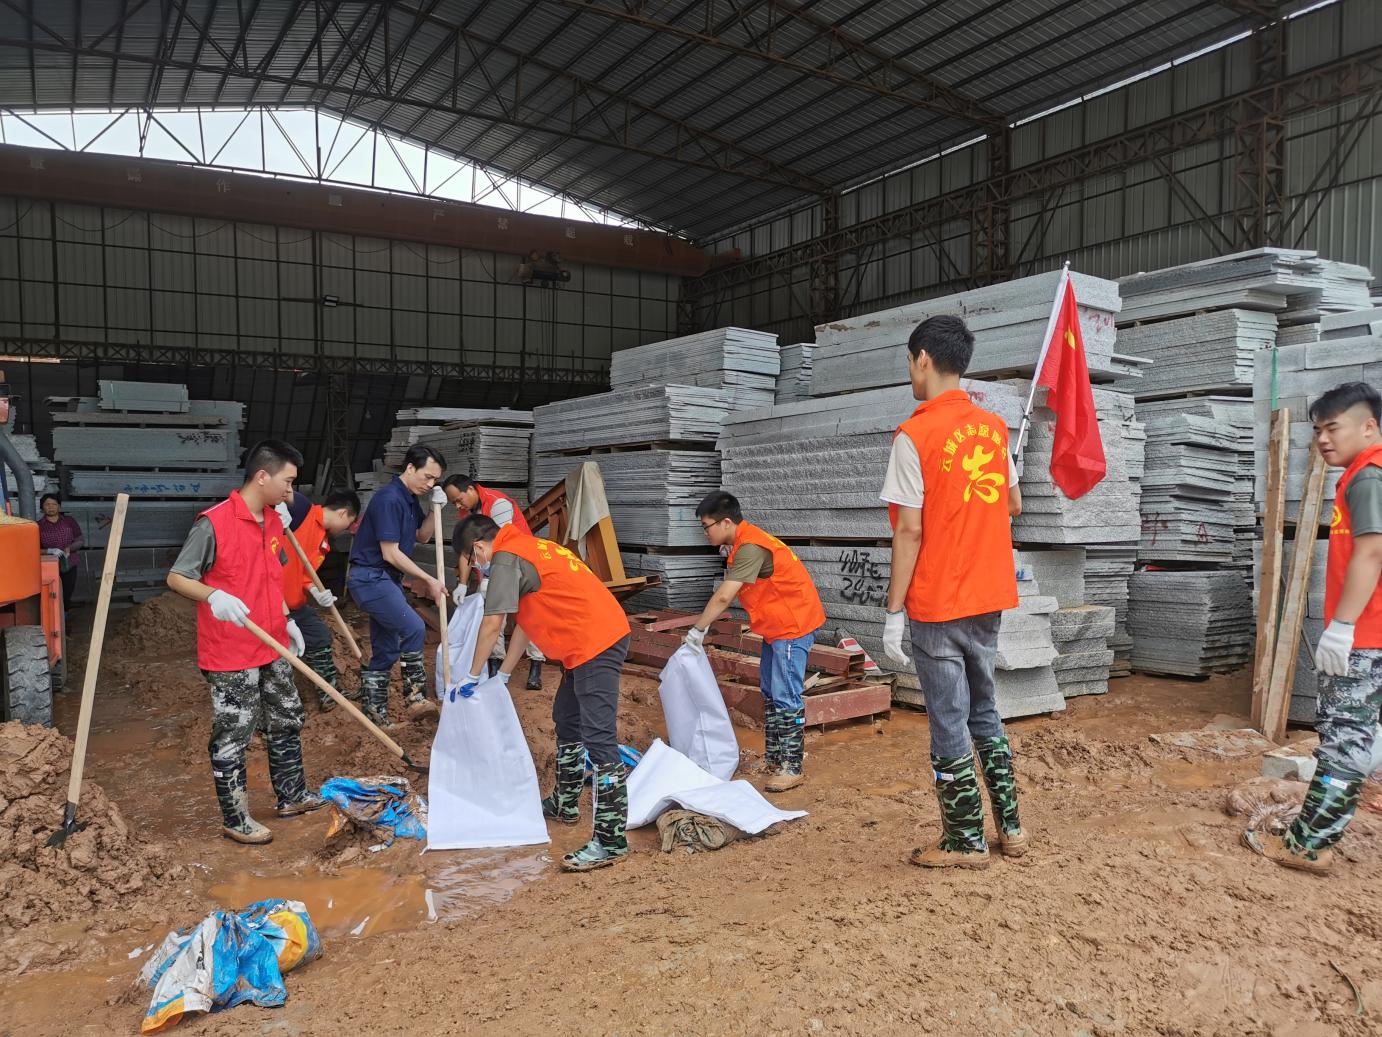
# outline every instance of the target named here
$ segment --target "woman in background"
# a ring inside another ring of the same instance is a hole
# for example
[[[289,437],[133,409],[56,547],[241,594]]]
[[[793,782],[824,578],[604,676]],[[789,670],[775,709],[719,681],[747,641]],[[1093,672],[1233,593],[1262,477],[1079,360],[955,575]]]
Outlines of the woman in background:
[[[40,546],[43,552],[59,558],[64,609],[69,607],[75,590],[77,577],[77,553],[83,545],[83,534],[80,526],[74,518],[62,512],[60,506],[60,497],[49,492],[40,499],[42,514],[39,524]]]

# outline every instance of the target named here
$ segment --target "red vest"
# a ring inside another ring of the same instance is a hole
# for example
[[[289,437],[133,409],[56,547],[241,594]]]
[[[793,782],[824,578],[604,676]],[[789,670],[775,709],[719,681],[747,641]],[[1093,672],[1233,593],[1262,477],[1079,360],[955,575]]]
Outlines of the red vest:
[[[501,528],[493,541],[494,554],[509,553],[532,564],[539,571],[540,590],[521,596],[517,616],[517,623],[545,655],[558,660],[568,670],[587,662],[631,633],[628,618],[612,594],[582,560],[568,549],[550,541],[536,538],[509,525]]]
[[[314,571],[319,569],[330,549],[324,526],[323,506],[313,505],[294,534],[307,556]],[[307,588],[313,586],[312,576],[304,568],[297,552],[284,536],[284,542],[286,559],[282,567],[284,597],[289,609],[295,611],[307,603]]]
[[[1346,490],[1356,474],[1368,465],[1382,467],[1382,443],[1363,450],[1340,478],[1337,485],[1328,546],[1326,581],[1325,614],[1326,625],[1332,620],[1343,589],[1347,570],[1354,548],[1352,522],[1346,498]],[[1382,583],[1378,584],[1372,596],[1355,622],[1354,649],[1382,649]]]
[[[513,499],[499,491],[488,489],[475,482],[474,487],[479,497],[478,508],[479,513],[491,518],[494,504],[501,500],[506,500],[512,505],[513,517],[512,525],[516,526],[521,532],[531,535],[531,530],[523,514],[522,510]]]
[[[767,550],[772,554],[773,568],[771,576],[743,586],[738,597],[749,618],[751,630],[767,641],[794,640],[816,631],[824,624],[826,617],[817,591],[807,569],[787,545],[745,520],[737,524],[734,544],[726,562],[731,566],[740,547],[747,543]]]
[[[1009,475],[1008,431],[1003,419],[976,406],[964,391],[956,388],[920,405],[896,433],[908,436],[915,445],[923,474],[922,544],[905,604],[910,619],[923,622],[943,622],[1012,608],[1019,604],[1008,507]],[[890,519],[896,530],[897,505],[889,505]]]
[[[262,528],[236,490],[227,499],[201,513],[211,524],[215,539],[214,562],[200,582],[239,598],[248,606],[251,619],[282,645],[288,642],[280,551],[285,539],[282,524],[273,508],[264,508]],[[216,619],[205,601],[198,605],[198,665],[203,670],[223,672],[243,670],[265,665],[280,657],[259,641],[247,630]]]

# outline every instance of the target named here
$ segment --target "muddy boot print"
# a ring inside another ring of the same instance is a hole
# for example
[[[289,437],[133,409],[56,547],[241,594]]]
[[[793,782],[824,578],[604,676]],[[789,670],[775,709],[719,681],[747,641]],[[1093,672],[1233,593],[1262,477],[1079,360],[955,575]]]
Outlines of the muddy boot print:
[[[626,835],[628,804],[625,767],[622,761],[611,765],[595,766],[593,780],[593,839],[584,847],[563,857],[561,867],[568,871],[587,871],[611,865],[626,856],[628,849]]]
[[[980,869],[988,867],[990,860],[984,835],[982,800],[973,754],[957,758],[931,757],[935,775],[937,796],[940,809],[943,833],[939,841],[927,850],[916,849],[911,856],[911,863],[921,867],[936,868],[954,867]]]
[[[271,783],[277,797],[277,814],[281,817],[290,817],[315,810],[324,805],[324,800],[307,789],[302,758],[301,737],[295,733],[268,740],[266,745]]]
[[[229,769],[218,770],[213,767],[213,776],[217,796],[223,819],[223,836],[239,843],[257,845],[272,842],[272,834],[269,829],[253,819],[249,812],[246,769],[243,764]]]
[[[1008,738],[1004,736],[976,739],[974,744],[988,791],[990,804],[997,829],[1000,847],[1004,855],[1016,857],[1025,853],[1029,847],[1028,838],[1021,826],[1019,818],[1017,787],[1012,751]]]
[[[584,781],[584,748],[581,742],[558,742],[556,752],[555,775],[555,785],[552,793],[542,800],[542,809],[544,817],[566,824],[574,824],[579,818],[579,800]]]
[[[793,710],[776,710],[779,725],[778,740],[778,755],[775,771],[765,784],[765,791],[774,793],[787,791],[800,785],[805,781],[802,768],[804,757],[804,709]]]

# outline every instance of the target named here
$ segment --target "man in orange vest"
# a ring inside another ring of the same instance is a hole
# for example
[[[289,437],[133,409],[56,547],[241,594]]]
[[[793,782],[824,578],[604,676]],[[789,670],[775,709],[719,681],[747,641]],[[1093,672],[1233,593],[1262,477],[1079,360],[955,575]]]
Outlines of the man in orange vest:
[[[820,598],[807,569],[788,546],[744,519],[739,500],[729,493],[717,491],[705,497],[695,510],[710,544],[728,551],[726,576],[687,635],[685,643],[695,651],[704,653],[704,639],[709,628],[737,598],[749,617],[751,630],[763,638],[759,667],[760,687],[765,703],[765,758],[770,773],[764,787],[767,792],[785,792],[802,784],[804,751],[804,684],[807,661],[817,630],[824,624],[825,616]]]
[[[1316,769],[1298,817],[1284,835],[1247,831],[1242,839],[1250,849],[1286,867],[1325,873],[1332,863],[1333,849],[1354,816],[1364,782],[1369,774],[1382,699],[1382,511],[1382,397],[1372,385],[1358,382],[1342,384],[1322,395],[1310,408],[1315,441],[1326,464],[1345,469],[1337,484],[1328,545],[1325,603],[1326,626],[1314,655],[1318,676]]]
[[[908,342],[910,381],[918,407],[895,435],[881,498],[888,503],[893,530],[891,572],[883,639],[886,654],[898,666],[913,661],[925,701],[931,737],[930,752],[944,834],[934,846],[913,851],[911,862],[917,866],[985,868],[989,862],[975,754],[987,785],[1003,853],[1014,857],[1026,852],[1028,840],[1020,825],[1012,752],[996,707],[993,673],[1001,612],[1019,604],[1009,518],[1021,512],[1021,499],[1004,420],[980,408],[959,385],[973,354],[974,337],[960,318],[947,315],[928,318],[913,331]],[[910,640],[910,660],[903,641]]]
[[[517,624],[498,676],[506,683],[530,636],[565,669],[552,706],[557,739],[555,788],[542,802],[544,816],[569,825],[579,820],[578,802],[584,781],[584,756],[588,754],[593,767],[593,834],[588,845],[562,858],[562,869],[581,872],[614,864],[626,855],[627,794],[625,769],[618,751],[617,718],[621,670],[629,648],[630,626],[623,609],[600,580],[570,549],[521,531],[513,524],[501,528],[488,516],[471,515],[457,527],[457,551],[490,580],[470,673],[457,692],[469,698],[481,680],[480,672],[509,614],[516,614]]]
[[[484,487],[472,476],[453,475],[447,478],[442,485],[449,502],[456,507],[462,520],[468,514],[479,514],[492,518],[500,528],[513,523],[522,533],[532,534],[522,510],[512,498],[501,492]],[[541,664],[545,660],[543,654],[530,639],[527,651],[529,670],[525,686],[526,690],[541,690]],[[453,592],[453,601],[458,608],[466,594],[470,574],[467,564],[458,553],[457,563],[458,585]],[[490,660],[491,674],[497,669],[498,660],[507,654],[502,630],[494,648],[498,658]],[[480,589],[481,594],[488,588],[482,579]]]
[[[328,588],[318,589],[297,552],[287,545],[283,574],[284,595],[290,616],[302,633],[305,645],[302,658],[316,673],[339,691],[331,632],[316,609],[307,604],[309,595],[319,609],[328,609],[336,603],[336,597]],[[293,503],[302,517],[295,523],[288,504],[280,504],[276,509],[286,528],[291,530],[306,554],[314,571],[320,568],[330,550],[330,538],[349,530],[358,518],[361,510],[360,499],[353,491],[338,491],[329,495],[322,505],[312,504],[303,494],[295,493]],[[319,709],[325,713],[335,707],[335,700],[318,690]],[[306,504],[305,514],[300,510]]]
[[[305,718],[290,664],[243,627],[249,619],[299,656],[304,648],[302,634],[287,613],[281,568],[286,537],[275,506],[289,499],[303,457],[292,445],[267,439],[249,450],[243,487],[198,516],[166,581],[174,592],[197,602],[198,664],[210,686],[213,715],[209,751],[225,837],[244,844],[270,843],[272,832],[249,815],[246,756],[254,732],[263,730],[279,817],[289,817],[319,808],[324,802],[306,789],[299,732]]]

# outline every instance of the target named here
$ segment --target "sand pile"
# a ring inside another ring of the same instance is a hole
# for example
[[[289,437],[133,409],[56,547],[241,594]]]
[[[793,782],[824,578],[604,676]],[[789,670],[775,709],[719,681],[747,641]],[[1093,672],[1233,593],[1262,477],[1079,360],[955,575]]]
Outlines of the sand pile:
[[[195,657],[196,635],[196,605],[190,601],[168,591],[127,611],[111,632],[110,639],[124,654],[139,653],[162,654],[178,652],[185,652]]]
[[[73,743],[55,730],[9,722],[0,725],[0,890],[0,940],[19,931],[117,906],[126,911],[137,911],[139,899],[158,896],[160,888],[185,874],[161,846],[144,844],[132,835],[118,808],[93,781],[83,782],[78,819],[88,827],[69,837],[61,850],[44,845],[61,824]]]

